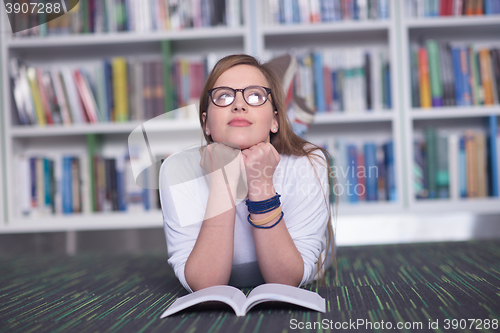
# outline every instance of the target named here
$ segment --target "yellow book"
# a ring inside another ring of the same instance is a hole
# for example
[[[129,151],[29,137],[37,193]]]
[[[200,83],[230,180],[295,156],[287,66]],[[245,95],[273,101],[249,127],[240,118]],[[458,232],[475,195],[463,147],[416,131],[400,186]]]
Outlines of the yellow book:
[[[114,105],[114,113],[113,118],[115,121],[122,122],[128,121],[129,117],[128,93],[127,64],[126,59],[122,57],[117,57],[112,60],[113,89]]]
[[[45,126],[46,124],[45,112],[41,98],[37,80],[36,77],[36,69],[30,66],[27,70],[27,76],[29,84],[31,89],[31,93],[35,107],[38,125]]]
[[[420,90],[421,108],[428,108],[432,107],[431,96],[429,70],[428,56],[426,48],[420,47],[418,55],[419,66],[420,78]]]
[[[486,144],[486,139],[484,133],[481,132],[476,134],[475,138],[476,142],[477,156],[477,166],[478,188],[478,197],[488,197],[488,190],[487,167]]]

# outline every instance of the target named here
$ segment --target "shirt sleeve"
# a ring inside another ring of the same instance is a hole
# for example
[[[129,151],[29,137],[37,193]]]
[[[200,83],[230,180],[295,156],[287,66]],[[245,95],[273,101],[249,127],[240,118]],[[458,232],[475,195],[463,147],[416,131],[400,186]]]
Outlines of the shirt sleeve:
[[[286,181],[287,185],[285,190],[288,200],[282,204],[285,213],[284,218],[291,237],[295,245],[303,258],[304,266],[304,273],[300,286],[301,286],[313,280],[316,274],[316,266],[320,255],[325,248],[325,233],[329,219],[329,194],[328,169],[324,155],[320,151],[316,151],[310,159],[307,157],[298,157],[293,165],[288,166],[287,172],[289,175]]]
[[[186,281],[184,271],[186,262],[194,246],[200,230],[203,219],[204,211],[204,207],[199,194],[196,190],[196,179],[189,181],[185,174],[181,176],[183,182],[178,182],[179,176],[172,173],[174,168],[168,166],[172,161],[168,159],[162,164],[160,171],[160,187],[159,191],[163,217],[163,224],[167,244],[168,256],[168,263],[173,269],[177,278],[188,292],[193,292]],[[179,206],[179,202],[189,203],[189,208]],[[189,211],[189,222],[186,223],[185,213]],[[174,200],[173,196],[177,196],[179,200]]]

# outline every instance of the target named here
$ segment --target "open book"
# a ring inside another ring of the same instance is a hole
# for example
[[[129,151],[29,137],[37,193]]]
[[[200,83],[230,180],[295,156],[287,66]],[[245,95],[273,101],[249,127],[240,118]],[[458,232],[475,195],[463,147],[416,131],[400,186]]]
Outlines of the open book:
[[[269,283],[258,286],[253,289],[247,297],[242,291],[234,287],[225,285],[209,287],[195,292],[179,298],[166,310],[162,314],[160,318],[163,318],[199,303],[209,301],[218,301],[223,302],[232,307],[237,316],[243,316],[255,305],[265,302],[274,301],[290,303],[325,313],[326,309],[326,300],[316,293],[296,287],[280,284]]]

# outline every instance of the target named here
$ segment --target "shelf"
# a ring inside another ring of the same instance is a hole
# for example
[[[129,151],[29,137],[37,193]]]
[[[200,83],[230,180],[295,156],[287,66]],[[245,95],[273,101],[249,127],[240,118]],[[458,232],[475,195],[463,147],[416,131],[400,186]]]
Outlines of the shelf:
[[[486,117],[492,115],[500,115],[500,105],[495,105],[491,106],[457,107],[427,108],[429,109],[415,108],[410,112],[410,116],[412,120],[420,119],[435,119],[458,118],[463,118]]]
[[[145,122],[129,122],[127,123],[108,123],[86,124],[63,126],[65,125],[49,125],[44,127],[40,126],[14,126],[11,130],[12,136],[17,138],[30,137],[64,136],[71,135],[102,134],[111,134],[130,133],[139,126],[140,126]],[[166,121],[163,123],[156,123],[152,125],[148,125],[148,130],[160,131],[163,130],[174,132],[183,131],[202,131],[198,120],[191,120],[187,121],[183,120],[173,120],[171,121]]]
[[[341,33],[345,32],[368,31],[381,30],[379,31],[388,30],[391,24],[389,20],[381,20],[375,21],[342,21],[329,23],[305,24],[287,24],[267,26],[263,27],[262,31],[264,35],[294,35],[299,34],[322,33],[329,33],[336,32]]]
[[[459,200],[441,199],[432,199],[415,201],[410,210],[415,213],[430,212],[461,212],[480,213],[484,214],[491,213],[500,213],[500,199],[489,197],[487,198],[471,198]]]
[[[384,111],[365,112],[355,113],[334,113],[330,112],[320,113],[315,114],[314,124],[325,124],[348,123],[373,122],[377,122],[392,121],[394,117],[394,113],[390,110]]]
[[[8,224],[0,224],[0,233],[39,232],[71,231],[76,230],[95,230],[118,229],[143,228],[159,228],[163,227],[162,213],[159,209],[154,211],[141,213],[116,212],[108,213],[101,213],[82,215],[76,215],[46,217],[40,218],[23,219],[19,218],[12,221]]]
[[[446,17],[429,17],[416,19],[414,18],[403,20],[403,24],[407,27],[411,29],[428,28],[453,27],[476,26],[491,26],[500,27],[500,15],[490,15],[486,16],[474,16],[466,17],[468,16],[452,17],[454,16]]]
[[[383,202],[374,201],[372,202],[359,202],[355,203],[345,202],[340,202],[338,206],[338,216],[351,215],[360,215],[383,214],[387,214],[400,213],[404,212],[403,208],[396,202],[382,201]],[[333,205],[332,210],[335,209]]]
[[[128,32],[112,33],[90,34],[62,35],[50,35],[46,37],[35,37],[13,38],[6,40],[7,48],[16,49],[42,48],[59,46],[63,47],[79,45],[98,45],[121,44],[140,43],[167,40],[199,40],[222,39],[230,37],[245,37],[245,28],[237,28],[215,27],[213,28],[193,29],[177,31],[158,31],[146,33],[132,33]]]

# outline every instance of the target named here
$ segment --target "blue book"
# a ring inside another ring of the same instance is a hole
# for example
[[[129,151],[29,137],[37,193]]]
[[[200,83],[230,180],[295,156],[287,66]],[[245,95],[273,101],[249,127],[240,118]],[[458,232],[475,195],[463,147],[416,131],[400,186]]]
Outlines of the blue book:
[[[30,173],[30,177],[31,197],[30,204],[32,208],[37,206],[37,194],[36,181],[37,183],[36,174],[36,162],[37,158],[32,156],[29,160]]]
[[[378,188],[377,184],[378,180],[378,170],[376,156],[376,147],[375,143],[365,143],[364,146],[365,168],[366,182],[365,180],[366,192],[366,201],[378,201]]]
[[[323,56],[321,52],[313,52],[312,55],[313,64],[314,86],[314,91],[316,106],[316,112],[326,112],[326,106],[324,90],[323,62]]]
[[[379,0],[378,3],[378,18],[381,19],[385,19],[389,18],[389,4],[388,0]]]
[[[386,86],[385,86],[384,90],[385,96],[386,105],[387,109],[391,109],[392,108],[392,104],[391,97],[392,99],[391,92],[391,80],[390,69],[390,65],[388,62],[385,67],[385,71],[384,72],[385,78],[384,82]]]
[[[63,159],[62,182],[62,209],[63,213],[68,214],[73,212],[73,204],[72,181],[72,164],[73,158],[65,156]]]
[[[397,196],[395,182],[394,158],[393,151],[393,142],[392,140],[383,145],[384,150],[386,170],[387,170],[386,175],[387,175],[386,180],[386,189],[388,196],[389,201],[397,201]]]
[[[470,84],[470,75],[469,71],[470,67],[469,53],[465,47],[461,47],[460,50],[461,58],[460,56],[461,63],[461,67],[460,65],[462,76],[462,81],[461,79],[462,87],[462,98],[464,105],[472,105],[472,92]]]
[[[351,16],[354,20],[358,20],[359,18],[359,16],[357,0],[352,0],[351,3],[351,9],[350,7],[351,12]]]
[[[358,157],[356,145],[349,144],[347,148],[347,159],[348,163],[347,168],[347,191],[349,202],[354,203],[358,202],[358,195],[355,191],[361,191],[356,187],[357,183],[357,161]]]
[[[293,23],[301,23],[300,11],[299,4],[299,0],[292,0],[292,11]]]
[[[106,102],[107,109],[103,111],[103,114],[106,121],[111,121],[111,111],[114,107],[113,90],[113,78],[111,61],[109,59],[105,59],[107,60],[104,60],[105,86],[106,91],[107,103]]]
[[[458,48],[454,47],[452,49],[451,47],[452,57],[453,69],[455,89],[456,105],[459,106],[463,106],[464,104],[462,90],[463,92],[462,75],[460,67],[460,51]]]
[[[459,164],[458,168],[459,180],[459,189],[460,197],[465,198],[467,197],[467,170],[465,146],[465,137],[461,135],[459,142]]]
[[[498,180],[499,174],[498,176],[499,169],[497,155],[497,135],[498,131],[497,120],[497,115],[490,115],[489,118],[489,153],[490,161],[489,165],[490,173],[491,195],[495,197],[499,197],[499,187],[498,189],[499,184]]]
[[[145,211],[150,210],[150,197],[149,199],[150,194],[149,191],[150,191],[146,185],[144,189],[143,187],[143,201]],[[147,169],[146,168],[143,172],[145,183],[146,184],[148,184],[149,174],[149,170]]]
[[[124,173],[123,166],[118,167],[118,165],[117,165],[116,172],[117,183],[118,209],[120,211],[127,211],[126,192],[124,180]],[[120,163],[117,160],[117,164]]]
[[[485,15],[489,15],[492,14],[492,5],[491,1],[493,0],[484,0],[484,13]]]

